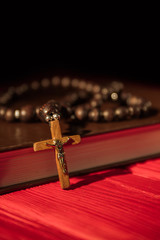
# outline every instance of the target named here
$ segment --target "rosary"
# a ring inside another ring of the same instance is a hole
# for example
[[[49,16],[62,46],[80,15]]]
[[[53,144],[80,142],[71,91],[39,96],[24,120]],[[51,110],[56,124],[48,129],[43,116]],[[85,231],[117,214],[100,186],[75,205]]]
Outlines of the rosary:
[[[29,84],[23,84],[17,87],[10,87],[4,94],[0,96],[0,119],[6,120],[7,122],[22,121],[20,122],[42,121],[48,123],[51,131],[52,139],[34,143],[34,151],[38,151],[48,149],[55,149],[55,157],[61,188],[66,189],[70,187],[69,177],[66,160],[65,159],[65,153],[63,147],[64,144],[78,144],[81,140],[80,135],[75,135],[67,137],[62,137],[60,125],[59,121],[62,117],[68,121],[81,121],[106,122],[126,120],[149,116],[152,110],[152,105],[150,101],[124,91],[124,86],[121,82],[113,81],[107,86],[103,86],[86,81],[77,79],[71,79],[67,77],[61,78],[56,76],[51,79],[46,78],[41,81],[34,81]],[[9,106],[11,102],[15,97],[19,97],[27,92],[34,91],[41,89],[46,89],[52,87],[55,89],[63,88],[67,90],[71,88],[72,92],[65,98],[58,103],[56,100],[50,100],[40,107],[34,107],[31,105],[26,105],[15,109]],[[107,107],[102,111],[102,105],[106,102],[111,102],[119,105],[111,108]]]

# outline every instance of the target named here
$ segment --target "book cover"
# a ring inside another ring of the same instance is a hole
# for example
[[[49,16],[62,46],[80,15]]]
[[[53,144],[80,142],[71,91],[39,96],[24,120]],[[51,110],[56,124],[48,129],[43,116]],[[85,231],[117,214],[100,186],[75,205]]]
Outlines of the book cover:
[[[76,146],[70,147],[67,146],[65,150],[67,154],[66,158],[69,165],[69,169],[74,174],[91,171],[101,167],[105,167],[129,161],[135,161],[159,154],[160,150],[158,143],[160,140],[160,129],[159,125],[160,121],[160,89],[150,86],[146,86],[139,84],[134,84],[126,83],[125,87],[127,91],[152,101],[154,111],[152,115],[148,117],[109,123],[99,123],[87,122],[78,124],[69,124],[63,121],[61,121],[62,132],[64,136],[80,134],[82,138],[82,143]],[[0,135],[0,163],[2,175],[1,176],[1,193],[19,188],[39,184],[56,179],[57,177],[53,151],[42,151],[38,153],[34,153],[32,147],[34,142],[51,138],[48,125],[40,122],[36,123],[8,123],[1,120]],[[40,101],[36,100],[34,102],[43,104],[49,96],[49,94],[44,94]],[[29,97],[29,103],[33,101],[32,97]],[[27,101],[22,99],[21,103],[16,103],[17,105]],[[41,169],[45,169],[42,174]],[[25,174],[28,170],[28,176]]]

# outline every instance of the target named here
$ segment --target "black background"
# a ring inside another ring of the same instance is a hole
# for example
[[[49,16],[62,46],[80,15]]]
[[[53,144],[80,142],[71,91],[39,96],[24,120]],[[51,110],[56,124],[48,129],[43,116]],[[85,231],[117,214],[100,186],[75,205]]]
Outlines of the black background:
[[[35,77],[47,77],[55,74],[88,77],[105,77],[110,76],[127,79],[129,81],[139,81],[143,83],[147,83],[159,85],[159,80],[160,76],[159,71],[159,45],[156,36],[152,35],[147,32],[147,35],[142,33],[133,33],[128,37],[128,32],[124,35],[122,31],[119,32],[113,35],[111,33],[104,37],[106,33],[104,28],[102,35],[96,34],[89,36],[84,34],[80,36],[75,35],[71,36],[67,33],[62,34],[61,38],[57,38],[57,34],[51,31],[53,36],[51,37],[46,33],[41,33],[40,35],[35,32],[34,33],[19,29],[19,31],[13,31],[6,34],[1,32],[3,36],[0,55],[1,61],[1,85],[12,84],[19,82],[23,82]]]
[[[158,62],[154,61],[151,55],[147,59],[142,56],[139,60],[139,55],[136,56],[131,54],[130,56],[124,56],[114,54],[112,57],[114,57],[114,60],[110,58],[110,60],[103,59],[104,56],[95,56],[95,59],[89,57],[87,61],[84,61],[82,56],[78,59],[79,55],[77,55],[77,59],[75,61],[69,60],[68,61],[58,59],[53,61],[48,54],[43,54],[39,59],[39,56],[33,56],[31,52],[29,53],[23,52],[18,57],[18,51],[15,55],[15,52],[11,57],[9,53],[7,56],[8,59],[4,61],[1,65],[1,83],[5,85],[6,82],[11,83],[18,81],[25,81],[28,79],[36,77],[45,77],[57,74],[63,75],[67,75],[84,77],[106,77],[110,76],[118,78],[124,78],[130,81],[139,81],[145,83],[155,84],[159,84],[159,71]],[[102,58],[100,61],[96,59]],[[63,59],[62,54],[61,57]]]

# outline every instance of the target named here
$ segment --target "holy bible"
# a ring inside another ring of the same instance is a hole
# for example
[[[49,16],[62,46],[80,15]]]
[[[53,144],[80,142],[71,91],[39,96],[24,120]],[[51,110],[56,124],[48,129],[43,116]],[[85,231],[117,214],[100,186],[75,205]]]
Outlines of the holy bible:
[[[148,117],[109,123],[91,123],[89,122],[77,124],[70,124],[60,120],[63,136],[74,135],[78,134],[82,137],[81,142],[73,147],[69,145],[64,146],[65,155],[68,167],[69,175],[82,174],[89,172],[120,165],[142,160],[160,155],[160,89],[152,87],[147,87],[139,85],[132,85],[128,84],[127,89],[133,93],[133,94],[141,96],[152,101],[155,110],[152,115]],[[45,140],[46,139],[50,139],[50,132],[47,124],[41,123],[8,123],[1,121],[0,122],[0,194],[28,187],[53,181],[58,179],[56,165],[54,157],[54,149],[49,149],[44,151],[36,152],[33,151],[33,143]]]

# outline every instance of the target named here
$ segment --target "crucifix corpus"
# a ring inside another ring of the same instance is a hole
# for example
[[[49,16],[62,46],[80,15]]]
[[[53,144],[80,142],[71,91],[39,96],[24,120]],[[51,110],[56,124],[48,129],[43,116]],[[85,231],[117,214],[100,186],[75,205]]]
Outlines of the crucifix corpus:
[[[49,149],[55,149],[55,157],[60,183],[62,189],[66,189],[69,188],[70,184],[69,177],[66,160],[65,159],[65,153],[63,147],[64,144],[71,142],[73,144],[71,145],[78,144],[81,140],[81,139],[79,135],[75,135],[67,137],[62,137],[60,125],[59,120],[60,116],[57,112],[57,106],[55,106],[55,102],[53,100],[46,103],[48,104],[43,105],[41,109],[40,110],[40,115],[44,120],[44,116],[47,122],[49,122],[52,138],[52,139],[42,141],[34,143],[34,151],[37,151]]]

